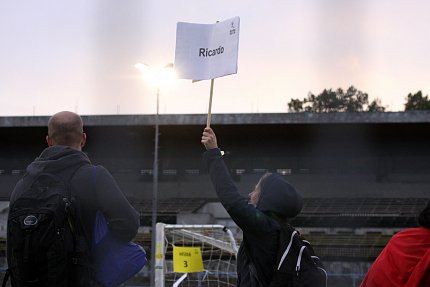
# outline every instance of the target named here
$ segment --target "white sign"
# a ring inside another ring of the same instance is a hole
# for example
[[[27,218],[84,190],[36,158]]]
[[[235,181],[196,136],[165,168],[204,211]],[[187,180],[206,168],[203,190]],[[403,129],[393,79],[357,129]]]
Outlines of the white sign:
[[[182,79],[201,80],[206,80],[237,73],[238,48],[239,40],[239,32],[240,18],[236,17],[224,21],[212,24],[200,24],[181,22],[177,23],[175,59],[175,71],[178,77]]]

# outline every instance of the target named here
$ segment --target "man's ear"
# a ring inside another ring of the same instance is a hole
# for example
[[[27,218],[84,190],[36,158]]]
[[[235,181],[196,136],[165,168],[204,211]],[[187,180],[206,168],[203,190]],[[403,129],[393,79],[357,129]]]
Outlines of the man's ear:
[[[50,138],[47,134],[46,139],[46,141],[49,147],[53,146],[53,142],[52,138]]]
[[[80,145],[82,149],[85,145],[86,141],[86,133],[83,133],[81,139],[81,144]]]

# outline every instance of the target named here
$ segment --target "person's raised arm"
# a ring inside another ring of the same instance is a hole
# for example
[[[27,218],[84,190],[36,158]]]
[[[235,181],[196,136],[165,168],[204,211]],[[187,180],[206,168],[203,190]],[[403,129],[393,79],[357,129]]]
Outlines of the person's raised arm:
[[[250,232],[254,232],[258,233],[262,230],[270,227],[266,217],[252,205],[248,204],[248,199],[240,194],[232,179],[227,167],[224,163],[222,153],[218,147],[216,135],[211,128],[205,128],[202,135],[201,142],[205,147],[207,151],[203,154],[203,158],[210,177],[216,192],[220,201],[235,223],[241,228]]]

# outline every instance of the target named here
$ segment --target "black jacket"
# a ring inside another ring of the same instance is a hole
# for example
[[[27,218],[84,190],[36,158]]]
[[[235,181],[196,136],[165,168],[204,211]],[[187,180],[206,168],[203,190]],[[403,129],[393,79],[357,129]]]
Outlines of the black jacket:
[[[44,150],[38,158],[27,167],[27,172],[23,178],[17,183],[10,199],[10,206],[18,198],[23,190],[21,187],[25,181],[34,177],[43,172],[53,173],[65,179],[66,180],[76,169],[76,172],[70,180],[70,184],[73,196],[76,200],[77,214],[78,221],[80,222],[83,233],[90,249],[93,243],[94,226],[96,217],[96,212],[101,211],[105,217],[108,223],[109,229],[114,236],[126,243],[135,237],[139,226],[139,214],[129,203],[120,189],[112,176],[103,166],[93,166],[85,153],[65,146],[52,146]]]
[[[301,210],[301,198],[289,184],[278,175],[274,175],[267,190],[262,187],[262,193],[257,208],[247,203],[249,199],[240,195],[233,181],[223,160],[219,149],[213,149],[204,153],[203,157],[219,199],[233,220],[243,230],[243,241],[240,247],[237,259],[238,282],[237,286],[241,287],[256,286],[268,286],[270,282],[275,265],[280,229],[280,221],[286,220],[282,213],[294,216]],[[251,261],[255,267],[255,271],[251,271],[252,267]],[[255,274],[258,273],[258,280]],[[286,192],[285,187],[289,188]],[[276,216],[273,211],[277,212]],[[262,195],[266,192],[266,196]]]

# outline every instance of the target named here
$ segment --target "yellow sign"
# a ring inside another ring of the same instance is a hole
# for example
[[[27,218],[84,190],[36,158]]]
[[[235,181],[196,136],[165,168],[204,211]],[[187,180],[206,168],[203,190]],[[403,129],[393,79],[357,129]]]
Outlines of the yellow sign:
[[[173,246],[173,268],[175,273],[185,273],[200,272],[204,271],[203,262],[201,251],[200,247],[181,247]]]

